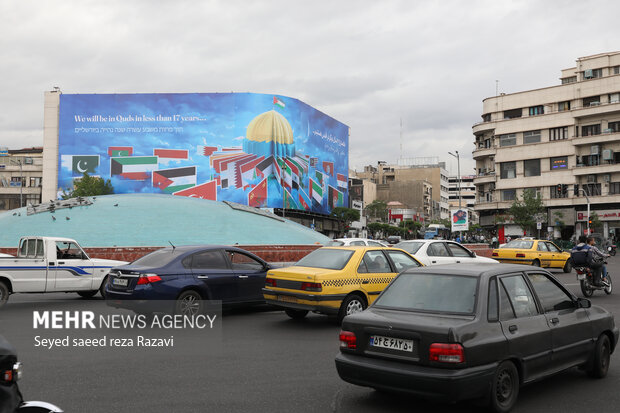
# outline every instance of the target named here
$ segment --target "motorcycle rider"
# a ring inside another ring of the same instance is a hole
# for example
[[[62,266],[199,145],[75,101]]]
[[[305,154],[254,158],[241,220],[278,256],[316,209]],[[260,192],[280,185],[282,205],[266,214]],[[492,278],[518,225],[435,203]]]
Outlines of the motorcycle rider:
[[[592,259],[591,246],[587,243],[588,239],[585,235],[581,235],[578,240],[579,243],[571,250],[571,257],[570,257],[573,267],[586,267],[590,268],[593,275],[593,282],[595,285],[600,284],[600,279],[601,267],[593,266]]]
[[[597,272],[600,274],[602,273],[602,280],[606,279],[607,275],[607,269],[605,263],[605,259],[611,255],[601,252],[595,245],[595,241],[593,237],[588,237],[586,241],[590,248],[592,256],[592,260],[591,267],[601,269]],[[595,286],[601,286],[601,279],[599,276],[598,281],[595,275],[593,282],[594,281]]]

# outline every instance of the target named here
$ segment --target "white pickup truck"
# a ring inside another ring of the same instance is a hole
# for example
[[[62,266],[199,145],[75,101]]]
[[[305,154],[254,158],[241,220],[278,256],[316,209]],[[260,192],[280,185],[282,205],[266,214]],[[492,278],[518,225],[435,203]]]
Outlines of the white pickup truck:
[[[100,292],[104,295],[104,287],[107,275],[112,267],[126,264],[128,262],[102,259],[90,259],[76,241],[68,238],[44,237],[21,237],[17,257],[0,257],[0,308],[6,303],[10,294],[19,293],[76,292],[83,297],[91,297]]]

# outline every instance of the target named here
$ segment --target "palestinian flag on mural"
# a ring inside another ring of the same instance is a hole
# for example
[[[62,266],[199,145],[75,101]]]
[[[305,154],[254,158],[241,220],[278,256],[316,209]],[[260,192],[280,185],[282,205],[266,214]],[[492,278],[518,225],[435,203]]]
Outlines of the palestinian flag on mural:
[[[322,204],[323,198],[323,187],[316,182],[310,178],[309,179],[309,191],[310,199],[313,199],[320,204]]]
[[[176,168],[153,171],[152,176],[152,186],[158,188],[165,192],[170,193],[178,192],[196,185],[196,166],[192,166],[188,167]]]
[[[328,201],[330,209],[332,209],[336,207],[340,207],[344,206],[344,197],[343,193],[339,191],[335,188],[331,186],[328,186],[329,196]]]
[[[119,175],[127,179],[136,180],[148,180],[151,176],[150,174],[158,168],[158,156],[124,156],[122,157],[110,158],[111,168],[110,166],[111,175]]]
[[[337,176],[337,186],[340,188],[348,189],[346,188],[348,188],[346,175],[345,177],[344,175],[338,173]]]
[[[283,102],[275,96],[273,96],[273,104],[276,106],[280,106],[278,107],[284,108],[285,106],[284,102]]]
[[[248,197],[248,206],[255,207],[259,208],[267,206],[268,192],[268,178],[265,178],[249,192]]]

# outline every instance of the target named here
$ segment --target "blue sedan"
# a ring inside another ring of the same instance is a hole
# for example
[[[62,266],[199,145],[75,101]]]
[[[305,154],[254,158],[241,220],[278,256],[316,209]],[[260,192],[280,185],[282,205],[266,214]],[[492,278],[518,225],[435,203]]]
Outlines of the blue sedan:
[[[110,271],[106,288],[106,299],[109,306],[131,309],[138,313],[149,313],[172,310],[176,313],[191,314],[200,310],[202,300],[219,300],[225,305],[265,303],[262,292],[265,282],[265,276],[270,265],[252,253],[235,247],[206,245],[208,246],[188,246],[168,247],[150,253],[130,264],[114,268]],[[172,308],[162,308],[162,302],[170,303]]]

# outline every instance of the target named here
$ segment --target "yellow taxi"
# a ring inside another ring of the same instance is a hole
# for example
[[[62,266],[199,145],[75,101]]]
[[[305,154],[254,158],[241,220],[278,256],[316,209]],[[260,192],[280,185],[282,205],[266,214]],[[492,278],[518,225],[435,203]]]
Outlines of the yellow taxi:
[[[402,249],[392,248],[358,246],[323,247],[312,252],[291,267],[272,269],[267,272],[263,294],[267,303],[283,308],[288,316],[294,319],[300,319],[306,316],[309,311],[337,316],[340,320],[347,315],[364,310],[383,290],[397,274],[409,268],[423,265]]]
[[[572,269],[570,261],[570,253],[562,251],[555,243],[546,240],[524,239],[517,239],[509,242],[497,249],[494,249],[491,257],[503,263],[510,263],[525,264],[548,268],[562,268],[564,272],[569,273]]]

